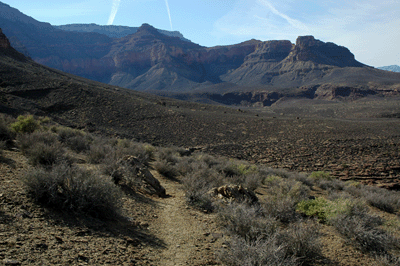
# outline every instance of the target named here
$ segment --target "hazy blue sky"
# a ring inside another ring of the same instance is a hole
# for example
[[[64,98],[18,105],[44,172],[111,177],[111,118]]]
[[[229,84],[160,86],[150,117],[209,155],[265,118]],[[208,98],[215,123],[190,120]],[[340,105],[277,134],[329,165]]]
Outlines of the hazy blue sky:
[[[38,20],[56,25],[76,23],[94,23],[102,25],[111,24],[137,27],[144,23],[149,23],[157,28],[180,31],[185,37],[200,45],[209,46],[233,44],[254,38],[264,41],[269,40],[288,40],[295,42],[298,35],[313,35],[318,39],[327,42],[331,42],[348,47],[355,55],[357,60],[369,65],[378,66],[396,64],[400,65],[400,0],[334,0],[313,0],[307,1],[285,0],[155,0],[77,0],[59,1],[37,0],[0,0],[3,2]]]

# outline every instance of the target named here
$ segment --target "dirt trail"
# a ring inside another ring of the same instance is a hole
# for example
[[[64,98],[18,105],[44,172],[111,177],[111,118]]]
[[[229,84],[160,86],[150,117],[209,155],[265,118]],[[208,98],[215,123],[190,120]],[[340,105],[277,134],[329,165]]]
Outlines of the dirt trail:
[[[149,230],[165,243],[165,249],[162,249],[159,254],[155,254],[155,260],[160,265],[172,266],[185,265],[217,265],[214,253],[219,248],[221,248],[222,236],[218,231],[214,222],[214,215],[203,213],[200,211],[187,207],[185,200],[183,188],[181,184],[167,179],[155,173],[152,173],[156,176],[167,191],[168,197],[156,199],[158,206],[155,222],[150,225]]]

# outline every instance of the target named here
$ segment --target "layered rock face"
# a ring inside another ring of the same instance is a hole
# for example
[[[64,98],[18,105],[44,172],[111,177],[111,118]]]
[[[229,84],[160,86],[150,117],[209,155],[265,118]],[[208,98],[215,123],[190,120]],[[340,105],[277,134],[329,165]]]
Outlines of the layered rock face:
[[[400,75],[372,69],[355,60],[354,56],[347,48],[331,43],[326,43],[309,36],[299,37],[294,45],[289,41],[265,41],[251,40],[235,45],[206,48],[183,39],[182,36],[169,36],[145,23],[132,34],[119,38],[111,38],[107,35],[94,32],[75,32],[71,26],[65,31],[35,20],[0,2],[0,24],[14,46],[37,62],[53,68],[98,81],[131,89],[161,93],[193,93],[210,92],[220,94],[236,90],[244,97],[244,92],[264,90],[260,94],[264,104],[275,100],[275,95],[271,99],[270,90],[281,93],[282,89],[294,90],[304,87],[308,94],[316,92],[314,87],[328,84],[332,89],[348,87],[358,90],[375,89],[382,86],[390,89],[400,82]],[[336,92],[328,93],[324,88],[319,95],[342,95]],[[259,97],[245,96],[251,99]]]
[[[319,40],[317,40],[312,36],[303,36],[297,38],[296,44],[290,54],[286,60],[287,62],[306,61],[311,61],[318,64],[330,65],[340,67],[363,67],[364,65],[355,60],[354,56],[347,48],[337,45],[333,43],[325,43]]]

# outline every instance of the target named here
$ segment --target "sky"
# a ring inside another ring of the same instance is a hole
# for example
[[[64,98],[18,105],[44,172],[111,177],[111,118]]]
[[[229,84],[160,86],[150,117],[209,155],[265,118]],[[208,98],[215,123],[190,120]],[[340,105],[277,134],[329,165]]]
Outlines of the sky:
[[[119,25],[137,27],[146,23],[160,29],[179,31],[188,39],[195,43],[209,47],[219,45],[230,45],[253,39],[264,41],[273,40],[289,40],[294,44],[298,36],[311,35],[324,42],[332,42],[350,49],[358,61],[374,67],[400,64],[400,0],[312,0],[308,1],[286,0],[108,0],[70,0],[66,1],[30,0],[0,0],[1,1],[40,21],[58,25],[78,23],[95,23],[101,25]]]

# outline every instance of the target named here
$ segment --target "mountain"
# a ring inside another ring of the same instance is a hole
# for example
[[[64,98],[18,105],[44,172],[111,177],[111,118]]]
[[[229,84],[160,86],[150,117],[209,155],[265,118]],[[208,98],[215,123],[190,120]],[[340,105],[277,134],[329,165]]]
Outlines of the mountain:
[[[312,36],[300,36],[294,44],[289,41],[267,41],[251,40],[238,44],[228,46],[204,47],[178,37],[170,36],[148,24],[144,24],[133,33],[120,38],[112,38],[103,33],[67,31],[35,20],[8,6],[0,3],[0,22],[4,32],[10,39],[13,46],[39,63],[76,75],[109,84],[136,90],[156,93],[179,98],[192,98],[183,94],[197,94],[196,98],[217,99],[222,103],[231,102],[231,96],[226,96],[227,92],[233,94],[237,102],[246,95],[246,100],[262,99],[263,104],[272,104],[282,97],[300,97],[334,99],[339,97],[354,98],[373,94],[398,94],[400,85],[400,74],[375,69],[358,62],[347,48],[331,43],[326,43],[316,39]],[[94,31],[98,26],[91,24],[90,31]],[[112,27],[102,31],[114,31]],[[125,28],[117,27],[120,31]],[[225,96],[230,100],[223,100]]]
[[[388,66],[378,67],[378,69],[389,71],[396,72],[400,72],[400,66],[396,65],[392,65]]]
[[[179,101],[174,99],[160,97],[155,95],[108,85],[59,71],[39,64],[15,50],[0,29],[0,112],[15,116],[28,113],[48,117],[61,124],[109,135],[118,136],[159,145],[172,145],[189,146],[205,145],[210,141],[215,141],[219,143],[226,137],[230,140],[235,139],[236,131],[229,132],[220,136],[215,135],[224,128],[223,123],[237,126],[245,122],[252,121],[256,126],[259,120],[253,115],[245,115],[232,108],[226,108],[219,106],[206,106],[195,103]],[[207,132],[203,131],[203,127],[208,128]]]
[[[98,25],[93,23],[91,24],[71,24],[55,26],[54,27],[65,31],[84,32],[94,32],[106,35],[112,38],[121,38],[126,36],[132,34],[136,33],[139,28],[137,27],[120,26],[112,25]],[[183,40],[188,41],[179,31],[172,31],[162,30],[158,29],[159,32],[165,35],[173,37],[178,37]]]

